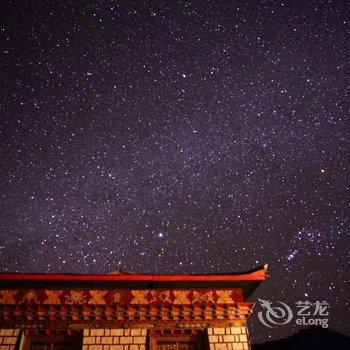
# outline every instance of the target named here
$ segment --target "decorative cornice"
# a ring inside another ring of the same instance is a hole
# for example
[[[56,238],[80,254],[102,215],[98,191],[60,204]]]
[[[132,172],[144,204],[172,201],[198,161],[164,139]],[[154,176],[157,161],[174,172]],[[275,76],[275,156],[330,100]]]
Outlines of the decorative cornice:
[[[245,302],[232,304],[192,304],[185,305],[163,304],[153,305],[149,304],[127,305],[122,304],[110,306],[104,305],[54,305],[0,305],[0,326],[17,325],[24,326],[37,325],[47,326],[51,324],[64,325],[83,324],[94,325],[100,327],[103,325],[112,324],[114,328],[118,325],[133,325],[133,327],[143,325],[149,327],[154,324],[158,328],[162,325],[187,324],[191,325],[206,324],[211,325],[221,323],[219,324],[228,325],[234,323],[245,323],[248,316],[252,313],[253,303],[246,303]]]
[[[109,325],[113,327],[131,325],[135,327],[140,326],[149,328],[156,327],[180,327],[185,325],[197,328],[206,325],[219,325],[244,324],[248,316],[252,313],[253,302],[246,302],[247,298],[265,277],[266,271],[266,266],[244,274],[202,275],[141,275],[124,273],[108,275],[52,275],[0,274],[0,326],[42,327],[70,327],[76,324],[100,327]],[[136,288],[129,288],[130,285],[136,285]],[[47,287],[38,287],[38,283]],[[203,285],[210,286],[203,289]]]

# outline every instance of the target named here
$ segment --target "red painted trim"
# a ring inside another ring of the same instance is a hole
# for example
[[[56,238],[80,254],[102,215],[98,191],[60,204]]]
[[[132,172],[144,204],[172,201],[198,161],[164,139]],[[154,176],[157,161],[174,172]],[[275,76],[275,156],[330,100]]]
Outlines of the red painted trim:
[[[261,269],[246,273],[240,274],[230,274],[208,275],[180,275],[140,274],[115,274],[99,275],[59,274],[32,274],[6,273],[0,274],[0,281],[77,281],[87,281],[91,282],[106,281],[152,281],[157,282],[180,281],[250,281],[263,281],[266,277],[266,268],[261,268]]]

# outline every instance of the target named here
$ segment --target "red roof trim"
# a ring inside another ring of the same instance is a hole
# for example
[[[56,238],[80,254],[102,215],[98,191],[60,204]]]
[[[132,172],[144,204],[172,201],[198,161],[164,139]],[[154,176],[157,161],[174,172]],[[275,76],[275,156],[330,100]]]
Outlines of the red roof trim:
[[[6,273],[0,274],[0,281],[77,281],[87,281],[91,282],[106,281],[152,281],[156,282],[177,281],[254,281],[261,281],[265,280],[267,267],[265,264],[263,268],[249,272],[240,274],[194,275],[188,275],[180,274],[176,275],[146,274],[116,274],[100,275],[60,274],[32,274]]]

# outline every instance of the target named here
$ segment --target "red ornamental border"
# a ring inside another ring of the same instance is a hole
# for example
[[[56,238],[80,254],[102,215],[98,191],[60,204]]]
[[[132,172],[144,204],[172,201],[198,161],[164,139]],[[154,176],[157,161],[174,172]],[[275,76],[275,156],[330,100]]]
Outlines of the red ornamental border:
[[[236,288],[237,289],[221,290],[202,289],[188,290],[168,290],[170,289],[144,290],[117,289],[101,290],[103,289],[94,290],[81,289],[57,290],[35,289],[4,290],[0,290],[0,305],[77,305],[103,305],[126,304],[138,305],[143,304],[175,304],[179,305],[192,304],[230,304],[238,302],[242,302],[244,298],[242,289]]]

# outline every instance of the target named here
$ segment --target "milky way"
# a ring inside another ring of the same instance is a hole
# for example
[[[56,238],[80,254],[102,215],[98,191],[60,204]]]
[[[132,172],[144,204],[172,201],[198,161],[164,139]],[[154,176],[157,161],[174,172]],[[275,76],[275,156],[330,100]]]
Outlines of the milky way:
[[[2,271],[43,272],[104,273],[120,269],[144,273],[211,273],[244,271],[265,263],[269,264],[269,279],[256,292],[255,297],[286,302],[326,300],[330,303],[330,327],[349,333],[349,246],[349,134],[346,67],[349,44],[348,10],[344,1],[305,1],[298,4],[266,1],[244,3],[232,1],[37,1],[2,2],[1,49],[1,72],[0,267]],[[269,330],[259,323],[256,314],[250,319],[253,340],[262,341],[283,336],[300,329],[290,324]]]

